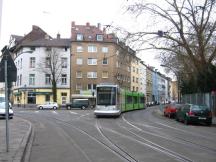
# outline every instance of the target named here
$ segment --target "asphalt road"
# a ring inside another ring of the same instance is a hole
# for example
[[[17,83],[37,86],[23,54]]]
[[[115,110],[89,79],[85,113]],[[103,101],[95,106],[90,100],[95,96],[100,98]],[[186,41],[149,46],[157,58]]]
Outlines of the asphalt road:
[[[181,161],[188,162],[192,161],[201,162],[216,162],[216,124],[210,127],[202,125],[191,125],[187,126],[172,119],[166,118],[157,113],[157,107],[152,107],[144,110],[140,110],[122,114],[120,118],[95,118],[92,110],[40,110],[18,109],[15,110],[17,115],[32,122],[35,132],[30,158],[30,162],[116,162],[166,162]]]

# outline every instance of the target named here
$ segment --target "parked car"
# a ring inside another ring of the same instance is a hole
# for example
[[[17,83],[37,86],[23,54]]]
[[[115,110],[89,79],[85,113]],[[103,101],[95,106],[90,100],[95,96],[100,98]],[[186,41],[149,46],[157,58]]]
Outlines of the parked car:
[[[45,102],[45,104],[38,105],[37,108],[41,110],[44,109],[57,109],[58,108],[58,104],[55,102]]]
[[[67,109],[75,108],[79,108],[84,109],[89,107],[89,100],[87,99],[73,99],[71,103],[67,103],[66,106]]]
[[[6,118],[6,113],[5,102],[0,102],[0,118]],[[9,119],[13,119],[14,113],[11,106],[10,108],[9,106]]]
[[[171,103],[173,104],[169,104],[164,107],[164,116],[171,118],[173,117],[173,119],[176,115],[176,111],[181,108],[182,105],[181,104]]]
[[[192,123],[205,123],[210,126],[212,123],[212,113],[210,109],[205,105],[200,105],[188,104],[184,104],[176,113],[176,119],[177,121],[181,121],[185,123],[186,125]]]

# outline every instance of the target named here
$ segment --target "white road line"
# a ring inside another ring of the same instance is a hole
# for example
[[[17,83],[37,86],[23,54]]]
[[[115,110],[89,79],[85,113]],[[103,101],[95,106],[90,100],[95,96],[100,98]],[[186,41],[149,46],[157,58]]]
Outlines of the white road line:
[[[39,113],[38,109],[36,112],[35,110],[35,113]]]
[[[72,114],[79,114],[77,113],[72,111],[68,111]]]
[[[55,111],[52,111],[52,113],[57,114],[59,114]]]

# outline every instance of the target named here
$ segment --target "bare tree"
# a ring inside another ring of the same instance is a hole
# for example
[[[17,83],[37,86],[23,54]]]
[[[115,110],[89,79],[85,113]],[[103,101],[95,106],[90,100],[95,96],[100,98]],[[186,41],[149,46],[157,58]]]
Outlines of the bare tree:
[[[62,72],[63,68],[62,69],[64,62],[62,62],[60,52],[55,48],[47,48],[45,57],[42,57],[39,63],[38,62],[38,66],[37,70],[41,72],[50,76],[48,82],[50,82],[52,86],[53,100],[55,103],[57,100],[57,84],[59,80],[61,77]]]
[[[164,25],[164,29],[157,32],[152,37],[146,36],[154,33],[143,31],[135,32],[133,33],[127,32],[125,41],[135,43],[139,50],[143,50],[142,47],[148,43],[148,47],[143,49],[154,49],[162,51],[160,57],[163,64],[166,64],[177,69],[182,73],[186,72],[193,74],[193,79],[196,83],[194,84],[198,87],[197,91],[208,91],[215,88],[216,82],[216,69],[215,65],[216,55],[216,50],[215,31],[216,27],[215,6],[215,0],[203,0],[199,1],[189,0],[162,0],[162,4],[150,1],[139,0],[127,6],[127,11],[136,16],[140,17],[148,13],[159,19]]]

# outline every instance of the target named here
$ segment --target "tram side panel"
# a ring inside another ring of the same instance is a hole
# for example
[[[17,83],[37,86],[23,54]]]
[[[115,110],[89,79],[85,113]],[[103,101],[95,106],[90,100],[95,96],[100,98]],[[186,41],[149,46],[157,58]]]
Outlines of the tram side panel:
[[[126,91],[125,96],[125,110],[128,111],[133,110],[133,96],[132,92],[128,91]]]

